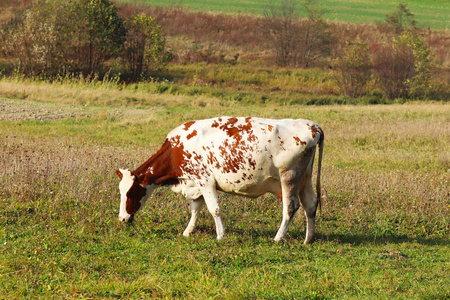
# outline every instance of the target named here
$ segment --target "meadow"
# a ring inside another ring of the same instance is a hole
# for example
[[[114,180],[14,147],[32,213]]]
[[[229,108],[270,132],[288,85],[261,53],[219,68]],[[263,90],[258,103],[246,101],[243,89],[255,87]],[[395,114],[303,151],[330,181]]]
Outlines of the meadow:
[[[325,11],[325,19],[335,22],[337,21],[355,23],[370,23],[383,22],[385,15],[393,11],[399,2],[391,0],[379,0],[375,1],[359,0],[350,1],[338,0],[322,0],[318,2]],[[240,14],[249,14],[262,15],[273,7],[277,7],[281,6],[282,0],[267,1],[259,0],[250,0],[241,1],[233,0],[224,2],[211,0],[174,0],[170,1],[160,0],[119,0],[123,3],[145,3],[156,6],[180,7],[190,9],[196,11],[209,11],[217,13]],[[411,0],[404,1],[415,15],[418,22],[421,26],[428,27],[435,29],[448,29],[450,24],[449,16],[450,14],[450,8],[446,0]]]
[[[430,102],[384,105],[343,105],[313,106],[225,101],[214,97],[158,94],[114,88],[103,85],[64,85],[8,80],[0,81],[0,171],[0,299],[108,299],[112,298],[227,299],[450,299],[450,293],[450,216],[450,104]],[[136,168],[158,149],[170,129],[185,121],[219,115],[234,115],[279,118],[306,118],[318,122],[325,131],[325,147],[323,171],[323,205],[318,217],[315,244],[304,246],[304,213],[299,210],[285,240],[279,243],[272,242],[281,220],[281,203],[269,195],[253,199],[220,194],[226,237],[216,242],[213,218],[203,209],[197,229],[189,239],[181,235],[189,219],[189,205],[185,199],[164,188],[158,190],[132,224],[124,225],[117,220],[119,198],[117,168]],[[65,118],[49,118],[63,113]],[[11,115],[19,115],[22,119],[13,119]]]

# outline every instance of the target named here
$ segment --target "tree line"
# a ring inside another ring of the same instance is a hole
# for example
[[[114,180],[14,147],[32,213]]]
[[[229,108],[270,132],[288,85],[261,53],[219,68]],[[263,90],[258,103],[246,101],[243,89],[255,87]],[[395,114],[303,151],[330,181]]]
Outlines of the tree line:
[[[135,15],[125,20],[118,15],[118,9],[111,0],[90,0],[50,1],[38,0],[28,9],[17,15],[1,28],[1,55],[6,58],[12,59],[18,71],[28,76],[74,73],[80,73],[86,75],[98,73],[108,63],[114,58],[126,72],[135,78],[144,77],[150,72],[164,67],[171,60],[171,53],[165,50],[165,40],[163,36],[161,27],[153,17],[145,14]]]
[[[54,1],[36,0],[31,7],[18,14],[0,28],[0,56],[12,62],[15,71],[28,76],[49,76],[69,74],[93,75],[108,69],[122,70],[122,77],[138,80],[148,79],[154,72],[163,69],[178,54],[168,50],[162,28],[153,16],[143,13],[121,16],[117,7],[112,0],[86,0]],[[433,93],[432,73],[435,67],[434,55],[414,17],[405,4],[399,4],[396,10],[386,15],[385,20],[376,25],[384,38],[373,42],[361,35],[344,43],[339,44],[337,35],[323,17],[325,12],[317,0],[283,0],[280,7],[267,10],[258,24],[258,31],[273,53],[274,64],[280,67],[294,67],[309,68],[318,61],[326,58],[340,92],[345,96],[358,98],[374,87],[380,90],[385,98],[425,98]],[[299,11],[304,11],[305,18],[299,18]],[[337,51],[331,46],[340,45]]]

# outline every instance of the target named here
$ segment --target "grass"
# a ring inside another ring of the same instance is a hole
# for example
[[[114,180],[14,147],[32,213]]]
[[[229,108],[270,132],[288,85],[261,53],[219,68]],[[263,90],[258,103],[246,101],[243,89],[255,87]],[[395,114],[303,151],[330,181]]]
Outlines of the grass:
[[[395,10],[399,2],[391,0],[379,0],[375,2],[364,0],[345,1],[341,0],[323,0],[319,2],[326,12],[324,17],[331,21],[341,21],[355,23],[371,23],[382,22],[386,14],[390,13]],[[159,0],[154,1],[142,0],[121,0],[121,2],[128,3],[140,3],[138,2],[150,3],[156,6],[178,6],[195,10],[208,11],[222,13],[230,13],[234,14],[238,13],[262,15],[266,11],[270,9],[271,5],[277,7],[283,2],[278,0],[270,2],[260,0],[256,1],[231,1],[221,2],[209,0],[200,0],[163,1]],[[408,7],[415,16],[420,25],[434,29],[448,29],[450,24],[450,9],[447,2],[443,0],[429,0],[425,1],[413,0],[406,1]]]
[[[329,70],[314,69],[276,69],[245,64],[239,65],[194,63],[186,65],[182,64],[172,64],[170,69],[159,75],[166,80],[150,82],[144,82],[127,84],[114,82],[96,82],[92,83],[77,79],[69,79],[62,82],[46,81],[39,79],[25,79],[3,78],[0,82],[0,96],[45,101],[54,101],[87,105],[126,106],[157,106],[172,107],[182,105],[202,106],[211,103],[211,98],[215,99],[214,103],[220,106],[232,106],[239,103],[248,104],[274,103],[283,104],[314,104],[318,105],[333,104],[361,104],[392,103],[396,101],[383,98],[379,90],[373,89],[370,94],[358,99],[347,98],[340,95],[332,74]]]
[[[147,94],[144,102],[127,102],[126,107],[119,104],[124,92],[131,97],[133,92],[110,89],[86,88],[85,92],[70,86],[39,85],[20,83],[27,96],[25,101],[9,96],[15,103],[33,100],[53,102],[76,109],[89,102],[90,116],[51,121],[0,121],[0,212],[0,298],[67,299],[152,298],[284,299],[288,298],[309,299],[448,299],[450,295],[450,255],[449,238],[450,204],[449,199],[450,141],[448,133],[450,105],[438,103],[414,103],[384,106],[302,106],[296,105],[223,103],[215,98]],[[158,190],[132,225],[126,226],[117,220],[119,202],[118,179],[114,172],[119,167],[137,167],[157,149],[170,129],[186,120],[210,117],[218,115],[247,115],[276,118],[308,118],[316,121],[324,128],[326,135],[323,176],[324,204],[317,223],[317,242],[304,247],[304,218],[300,210],[291,226],[286,240],[278,244],[272,241],[281,220],[281,205],[272,195],[251,199],[220,194],[226,236],[224,240],[216,242],[212,217],[203,210],[198,229],[190,239],[180,236],[189,219],[188,203],[180,196],[165,189]],[[152,96],[161,99],[161,103],[151,101]],[[41,90],[28,92],[38,86]],[[137,91],[133,97],[142,97]],[[112,102],[102,102],[109,97]]]

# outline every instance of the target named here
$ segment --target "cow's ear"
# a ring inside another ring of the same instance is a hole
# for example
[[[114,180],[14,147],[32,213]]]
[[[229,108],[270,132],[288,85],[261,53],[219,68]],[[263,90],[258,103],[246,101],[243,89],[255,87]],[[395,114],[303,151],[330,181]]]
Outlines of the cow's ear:
[[[120,177],[121,180],[123,178],[123,174],[120,170],[116,170],[117,175]]]

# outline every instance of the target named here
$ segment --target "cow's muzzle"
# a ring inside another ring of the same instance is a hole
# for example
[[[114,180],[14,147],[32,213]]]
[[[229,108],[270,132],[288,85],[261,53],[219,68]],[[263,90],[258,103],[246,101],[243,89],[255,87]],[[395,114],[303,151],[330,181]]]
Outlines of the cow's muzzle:
[[[135,214],[129,216],[129,218],[123,217],[122,217],[119,215],[118,219],[123,223],[131,223],[134,219],[134,215]]]

